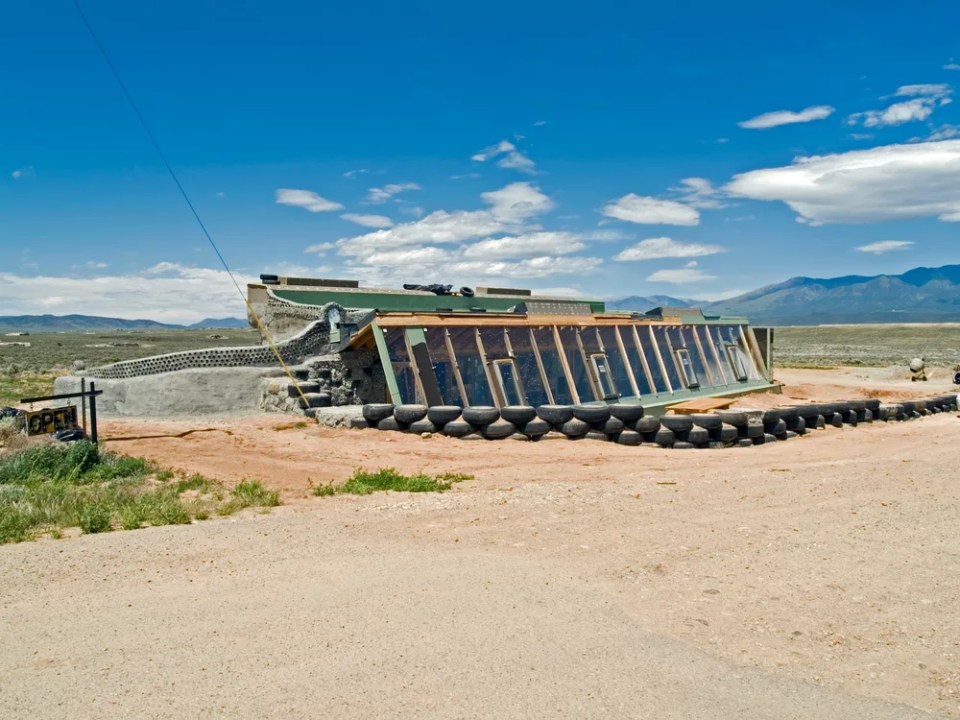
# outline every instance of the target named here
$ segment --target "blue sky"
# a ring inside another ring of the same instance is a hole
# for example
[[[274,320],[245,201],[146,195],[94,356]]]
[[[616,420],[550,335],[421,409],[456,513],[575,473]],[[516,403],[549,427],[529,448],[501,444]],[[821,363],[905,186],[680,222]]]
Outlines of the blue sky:
[[[667,8],[611,3],[360,4],[175,1],[148,4],[85,0],[82,5],[222,252],[243,283],[263,272],[359,278],[366,285],[424,281],[526,287],[607,297],[657,293],[711,299],[800,275],[872,274],[959,262],[960,196],[960,3],[935,0],[908,12],[902,2],[807,2],[794,8],[767,2],[678,2]],[[73,312],[184,321],[245,311],[69,1],[39,0],[5,7],[0,47],[0,314]]]

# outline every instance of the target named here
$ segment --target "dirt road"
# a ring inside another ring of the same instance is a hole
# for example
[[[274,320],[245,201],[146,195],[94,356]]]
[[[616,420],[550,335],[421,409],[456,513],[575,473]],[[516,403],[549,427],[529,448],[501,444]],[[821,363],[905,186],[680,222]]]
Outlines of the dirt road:
[[[784,443],[746,449],[683,452],[561,440],[485,442],[291,426],[290,418],[263,417],[201,422],[212,430],[174,438],[113,441],[112,446],[230,481],[255,476],[283,490],[287,506],[193,525],[0,546],[0,715],[31,718],[364,717],[908,718],[935,715],[960,718],[960,473],[956,469],[960,419],[939,414],[909,423],[825,430]],[[354,467],[388,464],[403,470],[464,471],[477,476],[442,495],[311,496],[308,484],[344,479]],[[107,437],[172,434],[199,424],[182,421],[110,421]]]

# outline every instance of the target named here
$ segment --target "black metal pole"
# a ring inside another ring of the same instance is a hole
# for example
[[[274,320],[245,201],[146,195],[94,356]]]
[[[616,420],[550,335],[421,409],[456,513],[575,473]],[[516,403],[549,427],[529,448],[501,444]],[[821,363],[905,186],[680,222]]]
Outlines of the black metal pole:
[[[96,406],[96,396],[95,383],[91,380],[90,387],[90,410],[91,432],[91,439],[95,446],[98,441]]]
[[[82,419],[82,427],[86,435],[87,429],[86,404],[86,382],[85,378],[81,378],[81,389]]]

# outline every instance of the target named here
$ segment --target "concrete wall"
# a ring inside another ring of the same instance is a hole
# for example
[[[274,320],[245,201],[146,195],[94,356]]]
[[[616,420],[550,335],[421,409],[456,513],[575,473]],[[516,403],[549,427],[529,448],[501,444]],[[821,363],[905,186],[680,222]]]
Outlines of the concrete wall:
[[[103,415],[140,416],[177,416],[245,412],[252,413],[260,411],[261,384],[264,379],[283,375],[282,369],[278,368],[219,368],[197,369],[118,379],[87,378],[87,386],[93,380],[97,389],[105,392],[97,398],[97,411]],[[54,394],[79,392],[81,379],[78,375],[56,378]]]

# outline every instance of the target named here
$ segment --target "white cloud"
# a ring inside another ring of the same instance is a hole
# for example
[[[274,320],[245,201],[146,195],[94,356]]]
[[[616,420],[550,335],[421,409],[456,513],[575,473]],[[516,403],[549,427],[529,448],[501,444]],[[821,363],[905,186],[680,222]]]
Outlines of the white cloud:
[[[215,196],[219,198],[224,198],[226,197],[226,193],[222,191],[219,191],[215,193]]]
[[[29,177],[33,177],[35,174],[33,166],[26,166],[24,167],[15,169],[11,173],[11,177],[14,179],[19,179]]]
[[[960,64],[959,64],[952,61],[944,65],[943,68],[945,70],[956,71],[960,71]]]
[[[306,253],[313,253],[324,254],[328,251],[336,247],[335,243],[327,242],[320,243],[308,246],[304,251]]]
[[[108,267],[107,263],[102,262],[98,261],[91,261],[86,261],[85,266],[92,269],[103,269]]]
[[[855,249],[860,252],[878,255],[893,251],[906,250],[914,244],[912,241],[882,241],[856,247]]]
[[[400,212],[418,218],[422,218],[425,212],[424,208],[417,206],[400,206]]]
[[[605,206],[602,211],[605,216],[638,224],[661,224],[690,226],[699,224],[699,214],[697,210],[679,202],[646,196],[640,196],[630,193]]]
[[[463,256],[468,259],[478,259],[489,260],[535,256],[546,254],[562,255],[572,253],[584,249],[585,245],[577,234],[566,232],[541,231],[524,235],[510,236],[494,239],[486,239],[468,246],[464,249]]]
[[[360,169],[355,169],[343,173],[343,177],[348,178],[352,178],[357,176],[361,174],[365,174],[369,172],[369,170],[365,168],[358,168]]]
[[[534,122],[533,125],[538,127],[546,125],[550,122],[546,120],[540,120]]]
[[[473,155],[471,159],[478,162],[484,162],[499,157],[497,164],[501,168],[515,169],[528,174],[536,174],[535,163],[520,152],[512,142],[504,140]],[[518,139],[523,137],[517,135]]]
[[[951,87],[945,84],[915,84],[902,86],[894,93],[894,97],[910,97],[911,99],[893,104],[882,110],[872,110],[850,115],[847,120],[848,124],[862,123],[866,127],[877,127],[896,126],[909,122],[926,120],[936,108],[950,103]]]
[[[741,128],[750,129],[767,129],[789,124],[802,123],[825,119],[836,110],[830,106],[812,106],[798,112],[784,110],[765,113],[738,123]]]
[[[387,184],[380,188],[370,188],[366,197],[363,202],[370,204],[380,204],[385,202],[395,195],[403,192],[420,190],[421,188],[418,184],[411,182],[403,183]]]
[[[482,174],[475,172],[468,173],[451,175],[450,179],[454,180],[471,179],[480,178]]]
[[[588,274],[597,269],[602,263],[602,259],[593,257],[555,257],[543,256],[513,261],[466,261],[450,264],[449,271],[460,277],[469,278],[491,278],[518,279],[543,278],[555,275],[572,274]]]
[[[78,313],[129,319],[147,319],[175,323],[192,323],[207,317],[246,317],[245,303],[226,271],[207,268],[186,267],[177,263],[164,262],[142,272],[81,278],[45,276],[41,275],[28,277],[0,272],[0,306],[8,314],[34,314],[41,312],[60,314]],[[243,289],[247,282],[257,282],[256,278],[239,275],[237,281]]]
[[[644,240],[620,252],[614,259],[620,261],[643,261],[655,259],[700,257],[725,252],[726,248],[719,245],[710,245],[694,243],[684,243],[676,241],[668,237],[659,237]]]
[[[373,253],[365,257],[366,264],[379,267],[399,266],[403,267],[414,266],[420,264],[446,263],[455,257],[450,251],[435,247],[421,247],[405,249],[391,250]]]
[[[922,139],[916,138],[911,141],[936,141],[949,139],[960,136],[960,126],[951,124],[944,124],[932,132],[929,137]]]
[[[393,225],[393,221],[388,217],[382,215],[370,214],[361,214],[347,213],[340,216],[343,219],[365,227],[380,228],[388,228]]]
[[[507,221],[517,221],[541,214],[553,209],[554,205],[553,201],[535,186],[525,182],[515,182],[504,187],[499,190],[482,193],[481,198],[492,206],[490,212],[495,216]]]
[[[682,268],[676,269],[665,269],[656,271],[645,279],[650,282],[664,282],[678,285],[715,280],[716,277],[708,274],[696,268],[695,263],[692,263]]]
[[[681,201],[690,206],[700,209],[719,209],[727,206],[722,200],[725,195],[721,188],[715,188],[707,178],[692,177],[681,180],[681,186],[670,189],[681,194]]]
[[[276,203],[295,207],[299,207],[314,213],[336,211],[343,209],[343,205],[334,201],[329,200],[311,191],[298,189],[276,189]]]
[[[753,199],[786,202],[799,216],[799,221],[816,224],[831,223],[861,223],[924,217],[937,217],[943,221],[960,222],[960,139],[935,142],[885,146],[830,155],[797,158],[792,165],[751,171],[735,176],[725,187],[731,194]]]

